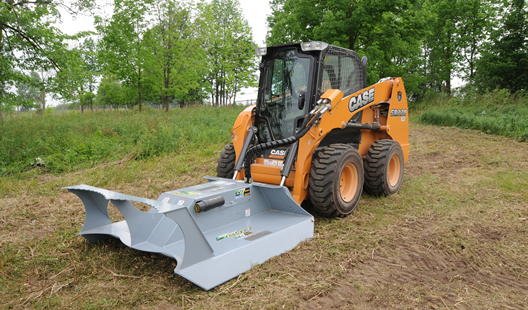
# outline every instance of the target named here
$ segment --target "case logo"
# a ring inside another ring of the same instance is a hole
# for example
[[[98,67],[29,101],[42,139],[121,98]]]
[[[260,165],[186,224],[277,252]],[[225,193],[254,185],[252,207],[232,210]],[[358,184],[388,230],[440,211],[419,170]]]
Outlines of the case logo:
[[[375,90],[375,88],[371,88],[370,90],[366,90],[361,94],[356,95],[358,96],[352,96],[349,101],[349,112],[353,112],[365,106],[370,103],[374,102]]]
[[[281,156],[285,156],[286,152],[285,150],[271,150],[271,155]]]

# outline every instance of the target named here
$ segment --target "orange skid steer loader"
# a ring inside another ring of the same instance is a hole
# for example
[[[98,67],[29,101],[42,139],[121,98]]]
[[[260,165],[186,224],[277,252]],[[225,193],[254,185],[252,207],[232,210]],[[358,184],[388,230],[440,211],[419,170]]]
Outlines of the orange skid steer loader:
[[[226,146],[218,160],[217,177],[207,177],[208,183],[164,193],[156,200],[135,197],[85,185],[66,187],[83,201],[86,211],[86,220],[80,234],[93,243],[113,236],[134,249],[164,254],[177,260],[176,273],[207,290],[231,279],[272,257],[292,249],[300,242],[313,237],[314,218],[299,205],[308,200],[318,213],[331,217],[344,217],[352,213],[359,202],[363,189],[375,196],[395,194],[400,189],[409,151],[407,105],[406,93],[401,78],[386,78],[371,86],[366,85],[366,56],[361,60],[355,52],[319,41],[258,48],[257,55],[262,56],[257,104],[243,110],[236,120],[232,132],[232,142]],[[108,214],[109,202],[124,215],[125,221],[112,223]],[[137,202],[152,206],[150,212],[142,212],[133,205]]]

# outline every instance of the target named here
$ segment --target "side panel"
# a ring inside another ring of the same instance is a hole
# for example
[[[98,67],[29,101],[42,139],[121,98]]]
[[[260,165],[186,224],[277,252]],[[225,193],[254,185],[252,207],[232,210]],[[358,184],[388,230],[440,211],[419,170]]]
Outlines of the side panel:
[[[394,86],[392,92],[387,121],[387,134],[401,145],[404,155],[405,163],[407,163],[409,152],[409,140],[408,109],[407,98],[403,82],[400,77],[394,80]]]

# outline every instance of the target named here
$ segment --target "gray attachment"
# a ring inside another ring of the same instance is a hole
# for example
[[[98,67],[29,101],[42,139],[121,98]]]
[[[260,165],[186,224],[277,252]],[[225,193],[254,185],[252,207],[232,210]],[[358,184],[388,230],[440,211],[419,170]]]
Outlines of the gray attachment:
[[[207,177],[209,183],[203,184],[161,194],[157,201],[118,193],[86,185],[65,187],[71,192],[77,195],[83,202],[86,212],[86,220],[80,234],[92,243],[112,237],[120,239],[125,245],[138,250],[163,254],[177,260],[176,273],[204,289],[209,290],[233,278],[272,257],[290,250],[302,241],[312,238],[314,229],[313,217],[295,202],[286,187],[257,183],[248,184],[241,181],[219,178]],[[225,200],[224,205],[210,209],[206,212],[196,212],[194,208],[197,202],[220,197]],[[124,221],[112,223],[108,213],[108,202],[115,206],[124,217]],[[142,203],[151,206],[150,212],[139,211],[132,202]]]

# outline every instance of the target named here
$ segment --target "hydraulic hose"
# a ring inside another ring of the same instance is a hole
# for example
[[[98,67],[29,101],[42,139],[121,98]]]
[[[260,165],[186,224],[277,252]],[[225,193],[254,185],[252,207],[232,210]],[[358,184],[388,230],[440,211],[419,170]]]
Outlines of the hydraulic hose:
[[[272,141],[264,143],[259,144],[249,149],[246,154],[244,161],[244,166],[246,182],[248,182],[251,178],[251,174],[250,167],[255,155],[263,152],[269,149],[292,144],[304,136],[309,131],[321,114],[321,111],[313,116],[308,114],[300,128],[303,128],[294,135],[284,139]]]

